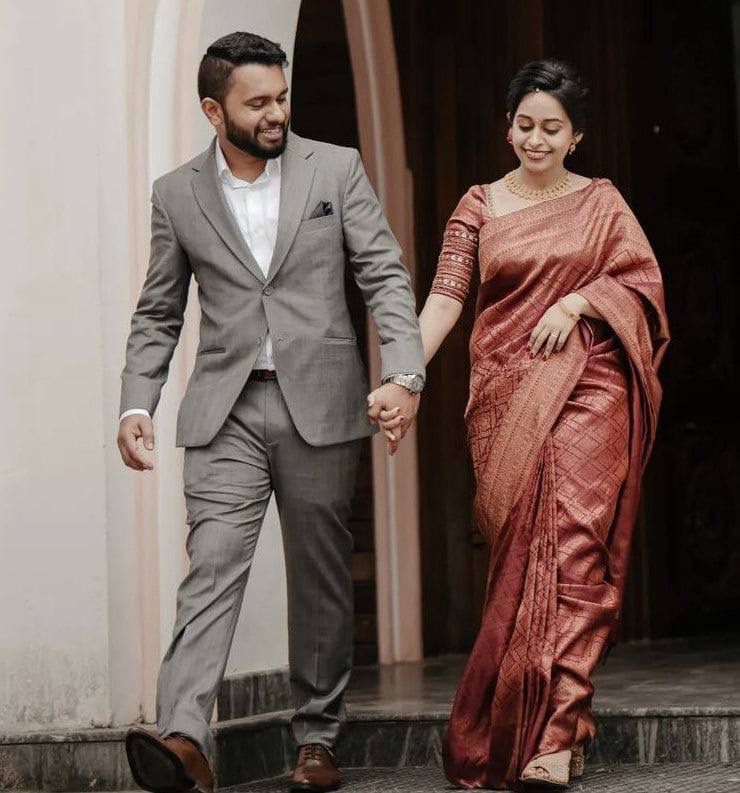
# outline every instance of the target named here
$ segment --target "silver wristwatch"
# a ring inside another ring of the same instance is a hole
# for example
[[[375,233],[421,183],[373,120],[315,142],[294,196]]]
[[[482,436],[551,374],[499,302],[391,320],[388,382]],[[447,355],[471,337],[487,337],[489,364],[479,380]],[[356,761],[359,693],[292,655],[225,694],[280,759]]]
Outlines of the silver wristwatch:
[[[424,378],[418,374],[397,374],[386,377],[383,381],[383,384],[392,383],[403,387],[413,394],[420,394],[424,387]]]

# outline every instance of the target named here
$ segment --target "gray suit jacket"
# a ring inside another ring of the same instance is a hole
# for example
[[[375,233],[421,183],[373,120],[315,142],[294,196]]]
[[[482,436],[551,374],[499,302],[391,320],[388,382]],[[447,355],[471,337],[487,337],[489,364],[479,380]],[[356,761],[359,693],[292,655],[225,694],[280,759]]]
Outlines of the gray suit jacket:
[[[357,347],[344,292],[344,270],[349,265],[373,317],[381,339],[382,375],[424,372],[423,352],[409,276],[400,261],[401,251],[390,230],[356,150],[304,139],[291,132],[283,157],[280,206],[276,246],[267,278],[251,255],[225,201],[217,173],[214,142],[203,154],[155,181],[152,199],[152,240],[148,272],[132,322],[122,379],[121,412],[135,406],[155,411],[181,329],[191,275],[197,280],[201,310],[200,341],[194,369],[177,416],[177,446],[207,445],[220,429],[246,382],[268,331],[272,340],[279,384],[298,432],[311,446],[333,444],[369,435],[374,430],[366,415],[367,378]],[[333,214],[310,218],[318,202],[331,202]]]

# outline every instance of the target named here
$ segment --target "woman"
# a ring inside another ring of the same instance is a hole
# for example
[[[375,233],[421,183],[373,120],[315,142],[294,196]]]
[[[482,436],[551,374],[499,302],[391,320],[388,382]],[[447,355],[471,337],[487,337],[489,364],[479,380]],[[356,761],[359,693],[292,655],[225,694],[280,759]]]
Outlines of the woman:
[[[554,60],[528,63],[515,77],[508,91],[509,140],[521,165],[492,185],[472,187],[459,203],[446,228],[437,274],[419,321],[428,362],[459,317],[473,279],[479,279],[476,318],[471,339],[471,384],[466,419],[477,484],[476,519],[491,546],[488,588],[481,628],[455,698],[445,748],[445,774],[461,788],[541,786],[566,787],[570,776],[582,774],[584,744],[593,737],[591,673],[616,629],[641,476],[653,441],[661,392],[655,373],[668,340],[660,271],[640,226],[615,187],[606,179],[588,179],[568,172],[563,163],[583,137],[586,93],[572,67]],[[382,413],[388,438],[403,421]]]

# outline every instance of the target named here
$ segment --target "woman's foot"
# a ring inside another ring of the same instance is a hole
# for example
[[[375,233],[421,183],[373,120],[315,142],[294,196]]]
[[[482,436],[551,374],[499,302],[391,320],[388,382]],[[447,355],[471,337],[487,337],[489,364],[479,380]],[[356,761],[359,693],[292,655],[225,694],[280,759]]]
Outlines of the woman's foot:
[[[542,755],[529,762],[522,772],[520,779],[523,783],[534,788],[566,788],[570,780],[570,768],[572,757],[571,749],[563,751]]]
[[[585,767],[585,755],[583,746],[575,746],[572,750],[572,754],[570,764],[570,778],[579,778],[583,776]]]

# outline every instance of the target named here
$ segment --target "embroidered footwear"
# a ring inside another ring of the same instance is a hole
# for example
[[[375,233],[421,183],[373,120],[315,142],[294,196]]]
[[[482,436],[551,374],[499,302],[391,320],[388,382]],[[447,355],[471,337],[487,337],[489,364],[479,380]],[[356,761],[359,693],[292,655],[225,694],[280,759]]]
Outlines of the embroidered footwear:
[[[572,756],[571,749],[539,756],[528,763],[522,772],[520,780],[528,786],[543,788],[567,788],[570,780],[570,767]]]

